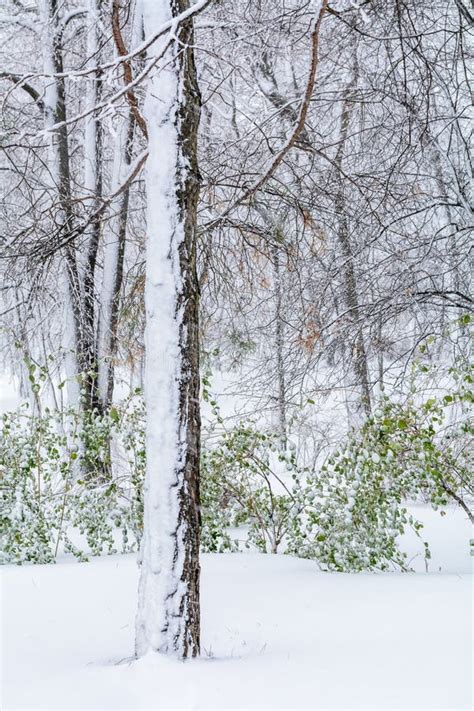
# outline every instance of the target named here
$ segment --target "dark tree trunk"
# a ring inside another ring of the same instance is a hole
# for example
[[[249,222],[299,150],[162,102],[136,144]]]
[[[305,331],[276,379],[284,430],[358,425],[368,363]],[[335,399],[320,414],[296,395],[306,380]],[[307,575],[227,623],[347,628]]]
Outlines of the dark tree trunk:
[[[199,367],[199,291],[196,260],[197,256],[196,229],[200,179],[197,161],[197,145],[201,103],[193,52],[194,36],[192,21],[182,26],[179,38],[186,50],[179,55],[183,90],[183,97],[179,111],[180,123],[180,134],[178,138],[178,148],[189,168],[186,173],[182,189],[177,193],[179,209],[184,226],[184,238],[179,251],[181,273],[183,281],[182,292],[178,301],[178,308],[184,309],[180,335],[180,348],[182,355],[182,373],[179,406],[180,428],[186,432],[186,456],[183,467],[179,518],[185,526],[185,559],[181,578],[187,589],[187,594],[181,601],[180,612],[185,615],[185,626],[183,656],[197,656],[200,652],[200,570],[199,559],[200,537],[200,432],[201,426],[199,396],[200,392]],[[178,14],[188,8],[188,0],[175,0],[172,4],[174,15]]]

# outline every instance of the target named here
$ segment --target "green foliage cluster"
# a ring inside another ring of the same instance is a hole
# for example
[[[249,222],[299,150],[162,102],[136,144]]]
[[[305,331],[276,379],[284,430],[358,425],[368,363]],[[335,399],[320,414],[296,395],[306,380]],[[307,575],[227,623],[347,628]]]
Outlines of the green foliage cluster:
[[[473,365],[460,358],[448,370],[440,395],[422,399],[418,392],[430,392],[423,375],[433,380],[433,370],[421,359],[414,363],[409,396],[398,401],[383,396],[374,414],[359,430],[350,434],[342,447],[335,452],[315,471],[298,466],[295,451],[282,452],[277,436],[260,432],[252,426],[241,424],[231,432],[224,432],[218,444],[204,454],[204,498],[207,509],[204,519],[203,543],[208,550],[229,550],[239,547],[239,541],[231,538],[230,531],[239,526],[248,527],[247,545],[252,544],[261,551],[272,552],[279,550],[316,560],[323,569],[341,571],[408,569],[410,563],[398,544],[399,538],[409,527],[420,537],[420,549],[427,561],[430,557],[428,541],[421,541],[422,524],[408,511],[407,502],[424,500],[437,509],[453,503],[460,505],[472,520],[469,504],[474,496],[472,473],[474,454],[472,443],[473,425],[468,413],[473,401]]]
[[[201,501],[203,551],[236,551],[248,546],[267,553],[284,552],[316,560],[322,569],[340,571],[409,569],[409,562],[398,546],[398,538],[409,527],[420,537],[420,549],[428,560],[429,544],[421,539],[422,525],[408,512],[407,501],[429,501],[436,510],[455,502],[473,519],[468,505],[474,496],[472,426],[468,411],[472,403],[473,365],[459,359],[448,370],[439,395],[422,398],[419,393],[432,392],[422,378],[433,380],[433,372],[423,359],[423,346],[420,359],[414,364],[409,394],[396,400],[383,396],[373,415],[315,470],[299,465],[296,446],[284,444],[276,434],[262,431],[254,422],[242,422],[229,431],[211,394],[210,373],[203,376],[203,398],[210,404],[214,419],[206,434],[202,455]],[[142,492],[145,469],[145,411],[139,391],[104,414],[46,411],[33,416],[26,406],[1,418],[0,459],[2,511],[0,519],[2,537],[1,562],[53,562],[62,549],[83,560],[90,555],[136,550],[141,537],[143,514]]]
[[[203,520],[203,546],[208,551],[234,550],[251,545],[263,552],[284,552],[316,560],[322,569],[342,571],[385,570],[392,566],[403,570],[407,569],[406,558],[397,545],[397,538],[408,526],[418,533],[422,526],[408,512],[404,504],[406,495],[416,495],[417,489],[409,474],[387,482],[386,472],[379,456],[365,449],[371,434],[369,424],[365,430],[365,440],[353,440],[342,451],[331,456],[317,473],[298,467],[294,454],[288,455],[277,450],[278,439],[243,424],[224,436],[218,446],[205,453],[203,483],[206,508]],[[244,542],[231,538],[231,532],[242,527],[248,531]],[[430,556],[427,544],[424,548],[425,555]]]
[[[228,529],[246,527],[245,547],[254,546],[261,552],[277,552],[292,527],[292,520],[301,508],[291,490],[293,475],[296,479],[300,475],[294,451],[287,452],[282,449],[281,441],[277,435],[260,431],[251,423],[242,423],[234,429],[222,435],[217,445],[204,450],[202,460],[202,495],[203,513],[202,546],[208,551],[238,550],[239,542],[231,538]]]
[[[118,547],[124,552],[136,549],[139,540],[142,515],[142,484],[145,462],[143,419],[143,403],[138,394],[124,402],[120,410],[114,407],[104,414],[89,412],[81,415],[72,411],[61,412],[46,409],[41,415],[32,415],[26,405],[17,411],[4,414],[1,419],[0,457],[1,499],[0,531],[1,535],[1,562],[21,563],[26,561],[38,563],[53,562],[61,548],[82,560],[89,554],[114,553]],[[118,464],[112,473],[112,446]]]

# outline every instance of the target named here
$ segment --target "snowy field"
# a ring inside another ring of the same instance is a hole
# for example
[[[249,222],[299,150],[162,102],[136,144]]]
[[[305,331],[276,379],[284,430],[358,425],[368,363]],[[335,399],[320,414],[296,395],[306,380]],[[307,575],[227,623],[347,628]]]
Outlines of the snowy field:
[[[469,550],[470,527],[461,512],[450,510],[445,517],[419,507],[416,512],[426,523],[426,538],[431,541],[433,552],[429,573],[397,574],[340,574],[319,572],[316,563],[283,556],[249,554],[205,555],[202,560],[203,654],[201,661],[182,662],[149,656],[139,662],[131,661],[138,572],[133,556],[112,556],[81,564],[67,560],[56,565],[4,567],[2,578],[2,709],[139,709],[143,708],[218,709],[237,708],[458,709],[471,707],[471,588]],[[424,562],[415,558],[413,563],[419,571],[424,571]],[[408,548],[414,543],[408,538],[404,543]]]

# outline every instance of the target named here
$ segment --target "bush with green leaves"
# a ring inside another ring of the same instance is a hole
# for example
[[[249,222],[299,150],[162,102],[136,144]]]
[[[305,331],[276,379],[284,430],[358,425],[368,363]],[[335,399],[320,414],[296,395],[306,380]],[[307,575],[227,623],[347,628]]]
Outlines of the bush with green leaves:
[[[306,515],[295,520],[289,550],[301,556],[314,558],[327,569],[348,571],[371,570],[386,570],[393,566],[407,569],[407,556],[398,549],[397,538],[409,527],[420,535],[422,525],[407,511],[406,502],[422,499],[431,503],[434,509],[454,503],[459,504],[472,521],[473,517],[469,505],[474,495],[472,474],[474,461],[472,420],[468,417],[467,409],[473,403],[472,382],[472,364],[462,361],[449,367],[451,386],[436,397],[421,399],[417,388],[412,386],[410,396],[402,403],[384,396],[372,417],[368,419],[359,431],[349,436],[345,446],[328,458],[319,472],[312,473],[298,493]],[[419,388],[419,373],[429,373],[430,367],[418,361],[414,367],[414,376]],[[423,542],[425,557],[430,558],[428,543]]]
[[[243,422],[229,431],[210,392],[210,373],[203,374],[203,399],[209,403],[214,417],[206,431],[202,455],[201,504],[203,550],[217,552],[253,547],[262,552],[286,552],[315,560],[323,569],[341,571],[408,569],[409,563],[398,545],[399,536],[409,527],[420,536],[420,550],[429,558],[429,545],[421,539],[422,526],[409,512],[406,502],[424,499],[437,509],[455,501],[473,520],[469,505],[474,495],[471,472],[473,468],[472,425],[468,415],[472,401],[473,368],[465,357],[455,359],[444,373],[435,373],[423,343],[406,394],[395,398],[382,397],[374,413],[357,432],[349,433],[344,444],[320,466],[311,470],[299,464],[295,447],[284,448],[278,435],[261,430],[254,422]],[[145,469],[145,413],[142,395],[138,391],[103,414],[48,411],[33,415],[26,406],[2,416],[0,445],[2,562],[52,562],[62,548],[82,560],[89,555],[135,550],[141,538],[143,515],[143,484]],[[437,392],[434,387],[437,380],[442,383]]]
[[[421,539],[422,525],[407,509],[408,501],[429,501],[435,510],[456,502],[472,520],[469,504],[474,496],[473,472],[472,421],[468,418],[472,401],[473,366],[466,357],[459,356],[440,372],[425,358],[426,346],[422,344],[419,357],[414,363],[407,395],[394,399],[382,397],[374,413],[358,431],[349,434],[344,445],[313,471],[298,465],[295,451],[283,452],[277,435],[260,431],[255,425],[242,423],[232,431],[226,431],[215,401],[211,401],[218,423],[224,428],[220,440],[203,452],[203,544],[206,550],[231,550],[242,545],[230,535],[233,528],[245,527],[248,532],[245,544],[267,552],[284,550],[295,555],[315,559],[323,569],[341,571],[407,569],[410,563],[399,547],[399,537],[410,528],[420,537],[420,551],[428,561],[430,554],[428,543]],[[437,380],[439,395],[426,398],[422,394],[435,392]]]
[[[397,537],[409,526],[418,533],[422,526],[408,512],[403,503],[409,488],[406,480],[402,479],[388,487],[380,468],[380,456],[360,450],[359,443],[351,441],[343,451],[333,455],[317,473],[297,465],[295,451],[281,452],[279,436],[259,431],[254,425],[241,424],[233,430],[224,434],[218,444],[203,453],[203,545],[205,550],[216,551],[233,550],[251,546],[262,552],[286,552],[297,556],[315,559],[323,569],[340,571],[385,570],[391,567],[407,569],[406,558],[397,545]],[[230,531],[244,527],[247,536],[243,541],[232,538]],[[428,547],[424,547],[425,554],[429,555]]]
[[[367,427],[365,440],[351,441],[341,450],[333,454],[325,463],[319,472],[310,474],[299,492],[300,499],[304,504],[304,516],[295,520],[288,549],[294,555],[316,559],[323,569],[350,572],[366,570],[387,570],[394,567],[404,570],[408,568],[406,556],[399,548],[397,538],[409,527],[419,534],[422,526],[408,511],[405,505],[406,496],[417,494],[416,486],[409,473],[404,473],[402,468],[384,463],[376,447],[372,448],[371,433]],[[429,549],[425,542],[424,549],[425,555],[429,558]]]
[[[115,553],[118,544],[122,551],[135,550],[141,535],[142,507],[142,483],[144,472],[144,454],[143,401],[137,392],[119,408],[114,407],[104,414],[51,411],[47,409],[40,415],[31,415],[27,404],[15,412],[3,414],[1,420],[0,457],[1,494],[2,511],[0,520],[2,544],[1,562],[32,562],[41,563],[53,561],[62,547],[80,559],[86,559],[88,554]],[[114,450],[115,467],[112,472],[112,446]]]
[[[202,542],[204,550],[213,551],[236,550],[240,542],[232,539],[229,530],[233,528],[246,527],[245,546],[253,545],[261,552],[276,553],[285,539],[292,525],[292,519],[300,512],[300,505],[292,491],[292,482],[300,477],[300,473],[294,451],[287,452],[282,450],[280,438],[276,434],[262,432],[252,423],[242,423],[233,430],[224,432],[217,444],[204,450],[202,457],[202,515],[203,519]]]
[[[53,560],[58,532],[58,520],[57,513],[61,497],[61,490],[70,477],[72,451],[68,448],[66,435],[57,428],[51,417],[32,417],[25,406],[17,412],[3,414],[0,445],[0,462],[2,505],[1,521],[2,541],[1,553],[2,561],[19,562],[23,561],[46,562]]]

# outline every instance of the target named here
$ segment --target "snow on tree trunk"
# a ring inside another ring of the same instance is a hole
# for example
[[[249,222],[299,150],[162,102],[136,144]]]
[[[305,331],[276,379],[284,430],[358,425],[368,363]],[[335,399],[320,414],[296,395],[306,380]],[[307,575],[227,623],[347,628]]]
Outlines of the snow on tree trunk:
[[[284,355],[284,322],[282,316],[283,309],[282,298],[282,290],[280,266],[280,257],[278,248],[275,244],[271,244],[271,249],[274,283],[275,309],[275,344],[276,358],[277,380],[278,423],[278,429],[280,440],[280,447],[284,452],[287,447],[287,428],[286,405],[286,385]]]
[[[102,196],[103,131],[101,122],[93,110],[101,99],[102,89],[101,71],[97,68],[101,60],[101,51],[99,37],[101,22],[101,0],[89,0],[87,11],[87,66],[95,71],[87,78],[86,109],[92,112],[87,118],[85,126],[84,167],[84,186],[87,199],[84,203],[89,213],[93,213],[99,208]],[[83,354],[83,370],[88,375],[82,375],[86,392],[86,408],[100,410],[100,401],[97,390],[96,303],[96,274],[97,258],[102,229],[101,219],[94,219],[85,231],[85,242],[78,251],[78,272],[81,284],[81,322]]]
[[[57,120],[58,108],[58,93],[57,79],[51,78],[55,73],[57,69],[54,56],[55,50],[55,43],[54,38],[57,31],[56,22],[55,7],[51,5],[50,0],[40,0],[39,9],[41,24],[41,42],[44,73],[48,76],[44,89],[44,125],[48,132]],[[62,294],[64,321],[63,341],[65,370],[67,382],[68,405],[75,409],[79,409],[80,399],[80,388],[78,378],[79,371],[73,302],[67,264],[66,260],[63,256],[60,280],[60,287]],[[55,193],[60,190],[62,177],[60,167],[60,151],[58,138],[56,132],[49,132],[49,155],[48,161],[49,171],[49,189]],[[57,220],[64,222],[65,216],[62,210]]]
[[[117,348],[117,334],[120,299],[123,277],[123,272],[130,194],[130,185],[117,196],[113,204],[114,217],[104,226],[104,261],[102,281],[100,293],[100,305],[98,319],[98,336],[97,340],[98,358],[98,386],[99,396],[103,407],[107,408],[112,403],[114,384],[114,360]],[[121,119],[115,135],[115,145],[112,174],[112,194],[117,191],[126,179],[132,160],[135,122],[133,112],[129,106],[125,119]],[[142,27],[142,17],[141,2],[137,0],[134,7],[131,37],[131,46],[135,46],[141,41]]]
[[[117,213],[104,230],[104,263],[100,299],[97,347],[98,345],[98,388],[100,400],[105,409],[112,403],[114,379],[114,372],[113,361],[116,349],[118,313],[123,274],[123,267],[130,190],[128,186],[118,197],[114,203]],[[117,147],[114,154],[114,161],[112,175],[113,190],[117,190],[125,177],[125,170],[130,166],[134,127],[133,118],[130,114],[117,133]]]
[[[139,657],[151,650],[183,657],[196,656],[200,651],[199,554],[199,452],[200,430],[199,394],[198,297],[195,230],[199,180],[196,154],[200,104],[192,49],[193,35],[192,21],[175,28],[179,42],[174,40],[166,48],[166,37],[149,48],[150,58],[165,54],[148,79],[145,113],[149,135],[149,154],[146,180],[147,194],[146,319],[146,357],[145,390],[147,408],[145,506],[136,633],[136,653]],[[187,8],[187,0],[144,0],[143,5],[145,38],[150,37],[161,25]]]

